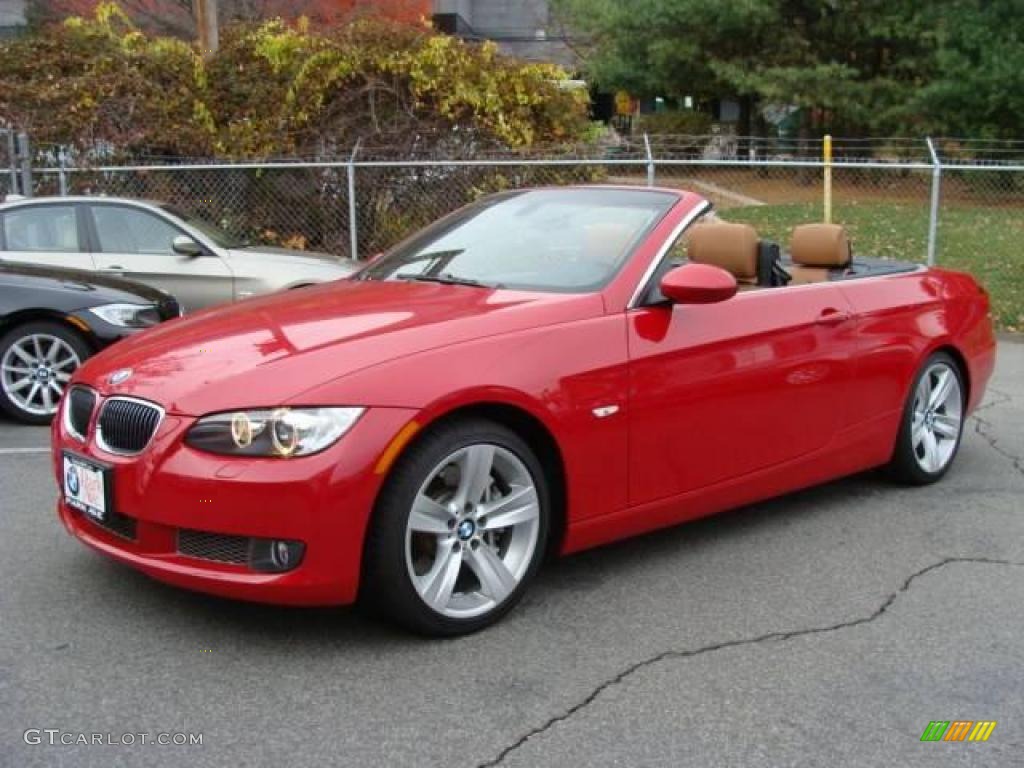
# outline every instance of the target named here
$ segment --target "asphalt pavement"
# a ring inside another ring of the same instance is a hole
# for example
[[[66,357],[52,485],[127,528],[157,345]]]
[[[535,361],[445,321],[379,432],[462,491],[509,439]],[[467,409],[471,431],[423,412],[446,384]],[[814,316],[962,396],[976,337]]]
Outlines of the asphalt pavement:
[[[873,472],[551,563],[518,609],[497,627],[467,638],[435,642],[410,636],[347,609],[283,609],[230,602],[169,588],[91,552],[68,536],[54,514],[55,489],[44,430],[0,422],[0,764],[5,766],[466,766],[1024,766],[1024,344],[1004,340],[987,400],[968,425],[958,460],[944,481],[928,488],[900,488]],[[997,721],[988,742],[921,742],[929,721]],[[176,746],[140,742],[178,733],[202,735],[202,744]],[[117,741],[131,733],[135,744],[59,744],[95,734]]]

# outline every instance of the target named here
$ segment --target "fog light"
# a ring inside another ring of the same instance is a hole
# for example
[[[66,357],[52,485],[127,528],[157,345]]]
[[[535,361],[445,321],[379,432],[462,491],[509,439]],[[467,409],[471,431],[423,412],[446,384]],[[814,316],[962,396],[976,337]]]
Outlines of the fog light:
[[[287,541],[274,541],[271,547],[271,556],[274,563],[283,570],[287,570],[291,566],[292,552],[292,547]]]
[[[284,540],[257,539],[253,542],[250,565],[255,570],[265,572],[283,572],[291,570],[297,567],[303,558],[305,547],[304,542]]]

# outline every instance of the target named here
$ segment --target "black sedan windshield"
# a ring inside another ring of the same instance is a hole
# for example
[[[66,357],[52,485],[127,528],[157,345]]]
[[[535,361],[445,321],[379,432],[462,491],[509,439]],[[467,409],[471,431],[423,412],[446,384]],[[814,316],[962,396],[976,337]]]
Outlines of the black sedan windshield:
[[[645,190],[574,188],[516,192],[490,197],[455,212],[407,240],[360,275],[363,280],[408,280],[558,292],[582,292],[600,289],[614,277],[641,240],[678,198],[669,193]]]

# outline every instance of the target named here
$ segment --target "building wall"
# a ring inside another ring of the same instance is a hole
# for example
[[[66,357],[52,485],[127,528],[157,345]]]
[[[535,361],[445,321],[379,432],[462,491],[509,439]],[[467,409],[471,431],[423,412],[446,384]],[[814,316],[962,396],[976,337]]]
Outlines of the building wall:
[[[458,14],[476,37],[495,41],[503,52],[527,60],[553,62],[574,70],[578,64],[577,58],[563,37],[563,31],[551,13],[549,0],[435,0],[434,9],[437,14]]]
[[[27,0],[0,0],[0,38],[12,36],[20,31],[26,24],[26,16]]]

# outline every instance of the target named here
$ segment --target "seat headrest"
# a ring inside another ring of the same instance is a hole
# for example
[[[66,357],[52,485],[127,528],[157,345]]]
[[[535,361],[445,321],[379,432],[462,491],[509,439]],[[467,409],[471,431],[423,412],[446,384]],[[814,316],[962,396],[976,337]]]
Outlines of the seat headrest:
[[[808,224],[795,227],[792,234],[790,246],[790,256],[794,263],[806,266],[832,268],[847,266],[851,260],[851,247],[844,228],[840,225],[819,223],[821,224]]]
[[[757,280],[758,245],[758,235],[752,226],[738,223],[715,222],[698,224],[689,231],[688,256],[692,262],[715,265],[729,271],[739,280]]]

